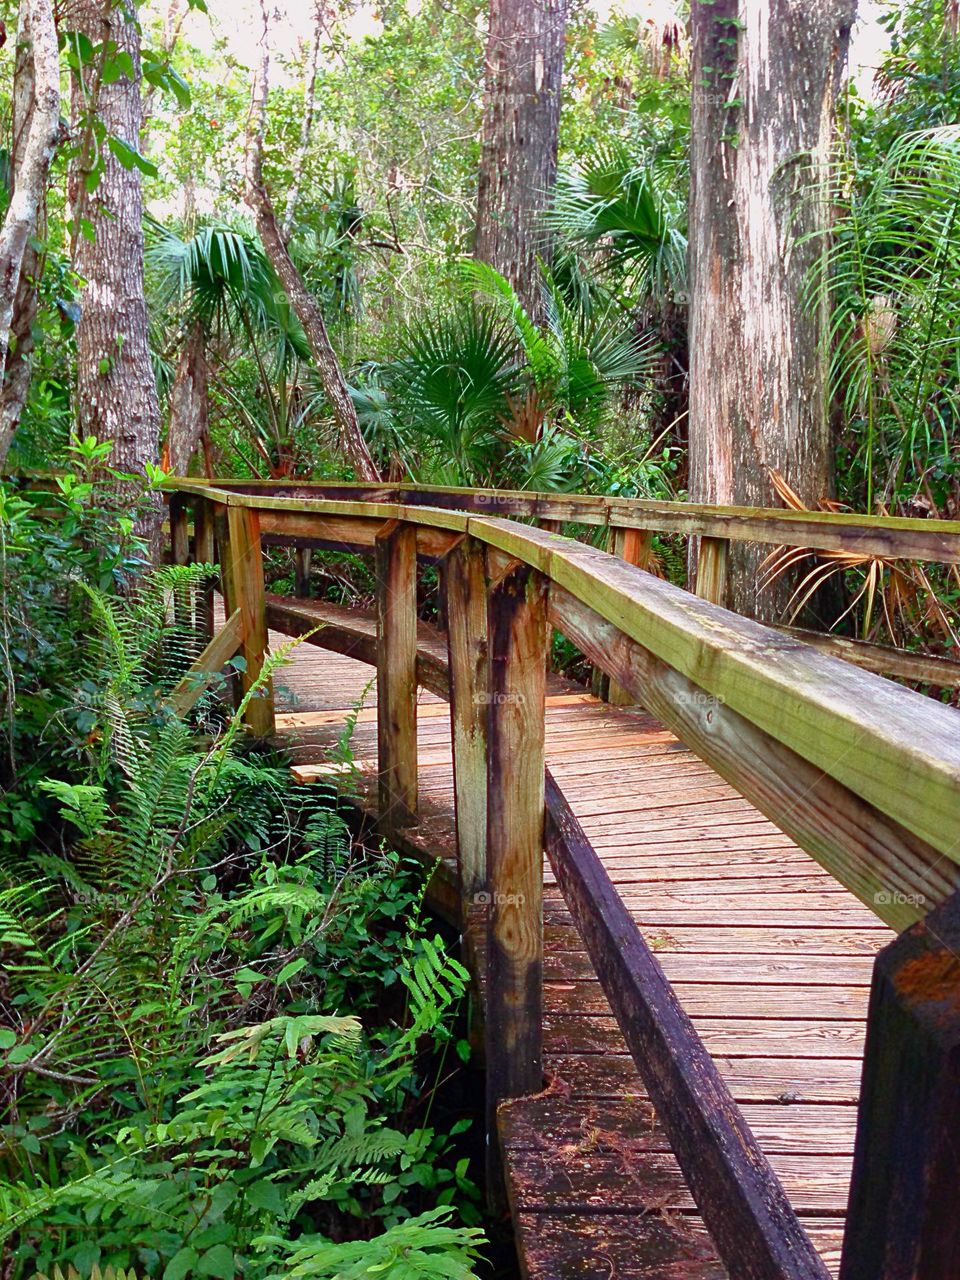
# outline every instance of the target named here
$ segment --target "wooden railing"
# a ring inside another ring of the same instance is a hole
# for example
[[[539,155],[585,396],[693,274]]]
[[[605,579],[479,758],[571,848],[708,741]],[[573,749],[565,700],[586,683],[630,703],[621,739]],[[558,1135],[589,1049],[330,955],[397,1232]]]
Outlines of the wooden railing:
[[[738,541],[878,558],[890,561],[960,564],[960,521],[851,516],[836,513],[724,507],[596,496],[462,489],[410,485],[326,484],[268,481],[216,482],[232,492],[295,500],[372,501],[455,510],[496,517],[532,517],[549,532],[562,533],[565,523],[605,529],[607,550],[639,568],[648,564],[654,535],[677,535],[698,540],[696,582],[689,585],[702,598],[725,603],[729,544]],[[949,689],[960,688],[960,661],[844,637],[786,627],[786,631],[831,654],[887,677]],[[273,541],[290,540],[290,522],[281,530],[283,517],[266,518],[264,534]],[[310,557],[309,543],[299,542],[298,585],[304,592]],[[179,482],[198,493],[209,487],[208,482],[195,480]],[[618,686],[613,682],[610,701],[620,701]],[[331,545],[321,538],[314,545]]]
[[[292,486],[283,497],[255,485],[223,487],[171,481],[171,530],[174,559],[190,558],[189,517],[194,514],[194,558],[211,561],[211,535],[218,541],[230,641],[214,637],[194,676],[222,663],[232,645],[245,656],[241,687],[249,690],[262,670],[268,628],[260,542],[277,537],[296,547],[347,546],[374,553],[377,585],[376,636],[365,633],[362,653],[378,670],[379,819],[385,834],[399,836],[417,816],[417,683],[428,683],[450,699],[462,917],[481,894],[488,905],[485,984],[490,1128],[500,1101],[542,1088],[542,861],[544,848],[702,1215],[732,1276],[773,1280],[825,1277],[826,1271],[719,1074],[558,788],[544,772],[544,689],[549,628],[557,627],[628,696],[638,700],[901,936],[880,954],[874,973],[853,1180],[842,1267],[842,1280],[954,1280],[960,1273],[960,1141],[960,713],[715,605],[727,538],[744,538],[954,562],[960,559],[960,525],[619,503],[603,499],[362,488]],[[680,531],[705,539],[699,598],[638,568],[651,529]],[[448,657],[417,652],[416,556],[442,562]],[[605,523],[615,532],[615,554],[501,516],[502,510],[548,520]],[[250,729],[265,736],[274,730],[269,688],[246,708]],[[283,626],[284,611],[274,607],[270,623]],[[338,644],[321,630],[313,643]]]

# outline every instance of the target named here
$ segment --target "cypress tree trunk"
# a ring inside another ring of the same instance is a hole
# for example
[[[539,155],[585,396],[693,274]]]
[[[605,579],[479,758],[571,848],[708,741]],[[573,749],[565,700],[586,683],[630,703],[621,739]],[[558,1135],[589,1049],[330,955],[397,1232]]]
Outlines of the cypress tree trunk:
[[[831,458],[827,406],[827,301],[810,297],[810,274],[824,243],[812,234],[827,229],[829,160],[834,133],[833,112],[857,0],[693,0],[691,10],[693,46],[690,235],[690,495],[694,501],[753,506],[783,506],[771,482],[771,471],[779,472],[809,507],[831,492]],[[770,620],[780,616],[791,588],[786,579],[757,595],[757,571],[767,549],[734,543],[730,563],[730,605],[739,611]]]
[[[134,72],[106,83],[99,75],[97,60],[72,82],[73,123],[81,138],[80,154],[70,169],[69,195],[75,226],[86,225],[74,233],[73,256],[75,270],[86,283],[80,296],[81,318],[77,327],[77,412],[80,433],[113,442],[112,465],[125,473],[142,473],[147,463],[159,462],[159,404],[148,344],[148,322],[144,291],[143,205],[141,175],[135,165],[127,169],[105,144],[101,179],[91,192],[84,183],[95,166],[99,148],[91,123],[97,117],[108,134],[139,153],[141,119],[139,29],[127,16],[127,8],[107,0],[78,0],[71,10],[74,28],[97,46],[111,40],[130,55]],[[160,509],[158,502],[138,527],[143,535],[154,540],[159,529]],[[121,485],[121,498],[130,497]]]
[[[484,107],[474,256],[494,266],[513,286],[528,313],[537,317],[542,310],[536,258],[548,256],[548,244],[539,216],[549,203],[556,177],[558,136],[567,0],[490,0]]]

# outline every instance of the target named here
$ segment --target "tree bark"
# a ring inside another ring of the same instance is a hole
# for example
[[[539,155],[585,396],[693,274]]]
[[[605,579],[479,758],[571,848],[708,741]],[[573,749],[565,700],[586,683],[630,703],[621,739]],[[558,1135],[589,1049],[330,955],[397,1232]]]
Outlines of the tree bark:
[[[315,5],[314,28],[307,70],[304,93],[304,106],[299,143],[292,167],[292,179],[281,228],[282,238],[285,244],[289,242],[292,234],[312,128],[314,115],[314,100],[321,39],[324,28],[324,0],[318,0]]]
[[[7,370],[10,331],[18,299],[22,306],[21,278],[32,289],[37,256],[29,244],[37,229],[38,217],[44,201],[50,165],[61,134],[58,43],[51,0],[21,0],[16,56],[17,78],[14,94],[13,190],[0,233],[0,369]],[[0,419],[0,462],[5,460],[18,414]],[[26,254],[30,254],[27,277],[22,276]]]
[[[254,76],[246,144],[246,202],[254,214],[257,230],[266,255],[274,269],[303,328],[337,427],[336,444],[343,457],[353,468],[358,479],[377,481],[380,477],[361,432],[356,412],[339,361],[333,348],[318,303],[304,283],[287,250],[263,176],[262,165],[269,83],[269,19],[265,0],[261,0],[262,30],[260,64]]]
[[[167,447],[171,474],[186,475],[192,457],[208,430],[208,399],[209,371],[206,358],[206,339],[202,328],[198,323],[186,336],[179,353],[177,369],[170,395]]]
[[[81,317],[77,327],[77,410],[80,433],[113,442],[112,466],[127,474],[144,473],[147,463],[158,463],[159,403],[148,343],[148,321],[144,290],[143,202],[141,176],[137,168],[125,168],[109,149],[105,150],[102,175],[92,193],[84,185],[94,166],[96,142],[88,125],[95,114],[107,133],[139,152],[141,118],[139,32],[124,8],[106,0],[77,0],[72,9],[74,27],[97,46],[110,39],[132,57],[134,78],[123,76],[109,83],[101,82],[95,69],[84,68],[84,76],[73,75],[74,127],[84,140],[70,173],[69,194],[75,226],[81,218],[89,225],[88,234],[74,233],[73,266],[85,283],[80,297]],[[138,532],[154,542],[160,525],[159,501],[138,522]],[[120,500],[133,499],[134,487],[119,484]]]
[[[550,246],[540,217],[549,202],[556,177],[558,138],[567,0],[490,0],[489,27],[486,54],[486,74],[474,256],[494,266],[513,286],[528,313],[537,317],[543,312],[537,256],[547,258]]]
[[[810,507],[830,493],[831,455],[827,412],[828,314],[826,297],[814,300],[808,285],[828,224],[828,181],[836,96],[857,0],[693,0],[691,7],[693,84],[690,221],[690,495],[694,501],[738,505],[781,506],[770,477],[777,470]],[[785,578],[757,594],[757,573],[766,549],[737,543],[731,548],[729,604],[739,611],[771,621],[781,615],[792,587]]]

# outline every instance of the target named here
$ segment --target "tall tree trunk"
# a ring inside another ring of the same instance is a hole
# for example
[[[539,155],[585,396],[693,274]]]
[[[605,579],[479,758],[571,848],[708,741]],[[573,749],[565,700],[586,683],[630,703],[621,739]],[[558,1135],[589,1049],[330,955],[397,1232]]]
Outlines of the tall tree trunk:
[[[692,122],[690,225],[690,494],[695,501],[752,506],[780,506],[770,475],[778,471],[811,507],[831,491],[831,459],[827,407],[827,302],[813,302],[807,286],[828,224],[828,182],[836,96],[857,0],[692,0]],[[740,611],[771,620],[780,616],[791,589],[785,579],[757,595],[757,572],[766,549],[734,543],[730,567],[730,605]]]
[[[206,357],[206,341],[202,326],[197,323],[186,337],[180,349],[176,374],[170,396],[167,444],[170,471],[176,475],[186,475],[192,456],[208,430],[208,398],[209,372]]]
[[[75,225],[86,224],[86,233],[74,234],[73,267],[85,282],[80,298],[81,317],[77,327],[77,408],[80,433],[113,443],[112,465],[123,473],[143,473],[147,464],[159,462],[159,403],[148,343],[148,321],[144,290],[143,205],[141,175],[135,165],[127,169],[106,146],[100,180],[91,192],[84,183],[94,168],[98,144],[90,124],[97,117],[108,134],[139,152],[141,118],[139,32],[126,7],[107,0],[77,0],[72,9],[73,26],[96,46],[112,40],[133,59],[134,75],[106,83],[97,74],[96,65],[73,77],[73,119],[81,139],[80,153],[70,172],[70,202]],[[157,502],[140,522],[137,530],[153,542],[159,529],[160,509]],[[120,484],[121,499],[132,497],[133,490]]]
[[[321,37],[324,29],[325,0],[317,0],[315,5],[313,37],[308,62],[304,93],[304,106],[299,143],[292,167],[292,178],[281,228],[281,233],[284,243],[288,243],[292,234],[314,118],[314,103]]]
[[[537,256],[548,257],[548,243],[540,217],[549,202],[556,177],[558,137],[567,0],[490,0],[475,246],[475,256],[493,266],[510,281],[529,314],[539,316],[542,305]]]
[[[263,28],[260,65],[254,77],[246,146],[246,201],[254,214],[258,233],[265,252],[273,267],[305,332],[318,373],[333,413],[337,429],[336,445],[359,479],[377,482],[379,474],[362,435],[357,416],[339,361],[331,344],[319,305],[304,283],[287,250],[262,173],[262,162],[269,88],[269,20],[265,0],[261,0]]]
[[[28,306],[38,256],[28,243],[37,230],[38,218],[43,205],[51,161],[61,133],[58,43],[51,0],[21,0],[16,56],[17,80],[14,91],[13,189],[0,233],[0,370],[6,372],[10,332],[16,316],[16,303]],[[19,412],[0,420],[0,463],[5,459]],[[27,297],[21,289],[23,280]]]

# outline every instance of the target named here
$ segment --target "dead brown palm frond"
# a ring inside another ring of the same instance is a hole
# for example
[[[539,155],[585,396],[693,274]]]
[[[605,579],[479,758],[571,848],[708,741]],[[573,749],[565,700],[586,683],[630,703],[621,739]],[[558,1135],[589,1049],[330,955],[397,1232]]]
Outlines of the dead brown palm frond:
[[[919,565],[905,565],[897,559],[848,551],[779,546],[762,561],[757,589],[762,592],[786,574],[792,574],[806,560],[817,561],[802,577],[788,599],[785,611],[786,625],[792,625],[822,587],[837,575],[844,579],[850,571],[862,572],[863,578],[847,606],[831,625],[831,631],[853,614],[858,605],[862,605],[861,638],[868,639],[876,626],[878,610],[894,643],[901,636],[920,636],[924,626],[935,629],[945,641],[955,646],[959,643],[956,632],[925,570]],[[783,476],[771,468],[770,477],[772,485],[787,507],[796,511],[809,510]],[[819,509],[836,510],[836,504],[822,502]],[[889,514],[881,507],[880,515]]]
[[[499,416],[499,421],[506,429],[510,436],[520,438],[530,443],[534,443],[539,439],[549,412],[549,405],[545,402],[541,392],[537,387],[531,386],[521,398],[507,393],[506,401],[509,414]]]

